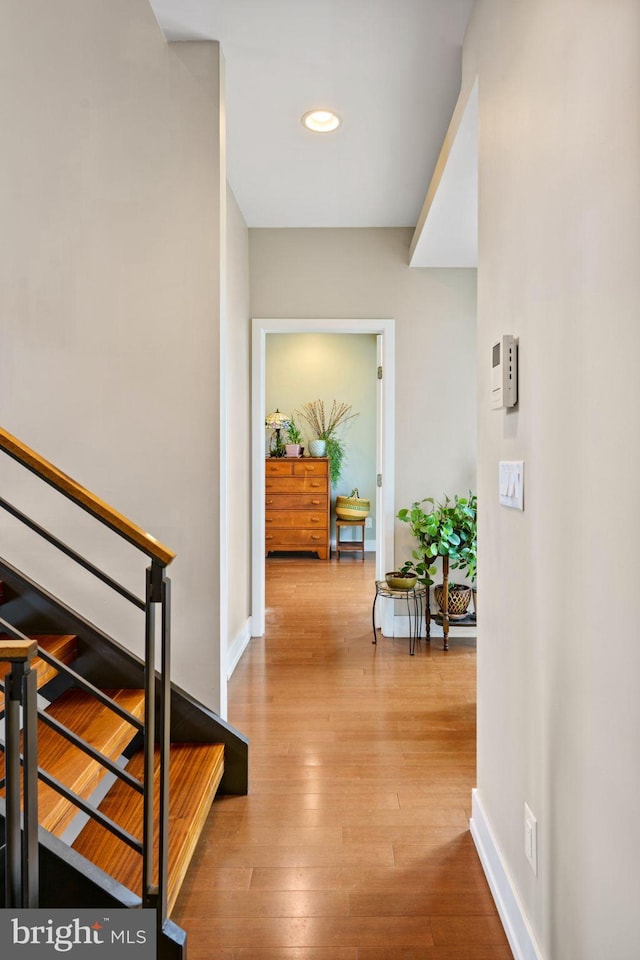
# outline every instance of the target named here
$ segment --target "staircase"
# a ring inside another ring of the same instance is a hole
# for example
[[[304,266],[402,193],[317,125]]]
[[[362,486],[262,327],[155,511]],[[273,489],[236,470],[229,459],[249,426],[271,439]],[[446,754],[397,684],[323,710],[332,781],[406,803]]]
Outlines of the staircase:
[[[7,770],[5,779],[5,734],[0,732],[0,867],[0,904],[7,906],[153,908],[158,914],[158,958],[178,960],[186,955],[186,935],[169,918],[216,793],[247,793],[247,739],[169,681],[169,583],[164,570],[174,557],[170,551],[1,429],[0,449],[151,558],[144,602],[0,497],[0,506],[145,612],[145,661],[141,660],[4,559],[0,558],[0,639],[0,713],[6,717]],[[37,643],[35,657],[16,668],[16,646],[27,647],[27,638]],[[25,730],[18,735],[16,693],[21,684]],[[39,869],[34,882],[16,877],[21,857],[25,876],[35,860]],[[33,794],[37,794],[37,838],[28,836],[34,808]],[[12,741],[26,771],[17,785],[17,759],[10,754]],[[148,667],[156,662],[156,636],[160,647],[161,670]],[[28,700],[29,685],[38,691],[38,706]],[[13,654],[13,662],[3,661],[3,649]],[[31,759],[37,739],[37,762]]]

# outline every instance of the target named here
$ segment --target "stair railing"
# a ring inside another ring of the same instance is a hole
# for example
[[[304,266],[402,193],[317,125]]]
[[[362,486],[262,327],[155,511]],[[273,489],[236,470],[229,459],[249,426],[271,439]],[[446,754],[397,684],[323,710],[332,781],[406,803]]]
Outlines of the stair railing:
[[[30,726],[25,726],[22,756],[19,744],[19,726],[16,740],[15,726],[19,721],[19,703],[13,715],[11,740],[9,734],[14,667],[5,688],[7,725],[6,745],[7,795],[7,852],[11,849],[11,877],[7,873],[6,895],[15,898],[19,887],[24,905],[37,906],[37,876],[29,866],[37,863],[37,778],[46,783],[142,855],[142,905],[156,910],[160,927],[167,916],[170,708],[170,582],[165,570],[175,557],[175,553],[0,427],[0,450],[150,558],[152,563],[146,572],[145,600],[140,598],[1,496],[0,507],[145,613],[145,710],[143,723],[66,664],[39,647],[36,654],[141,731],[144,739],[144,774],[142,783],[93,748],[81,738],[36,707],[35,673],[27,668],[35,649],[25,661],[15,661],[24,674],[24,690],[33,688]],[[137,839],[37,765],[37,716],[143,795],[142,841]],[[16,783],[15,767],[23,764],[25,785],[30,784],[30,795],[36,797],[24,805],[25,842],[21,846],[20,815],[20,788],[18,784],[16,821],[15,788],[9,782]],[[159,748],[158,847],[154,846],[154,773],[156,740]],[[35,644],[13,625],[0,617],[0,627],[25,649],[35,648]],[[155,668],[158,638],[160,645],[160,669]],[[14,792],[9,818],[9,798],[12,788]],[[23,850],[22,858],[14,852]]]
[[[39,878],[38,871],[37,750],[36,676],[31,667],[31,662],[36,653],[37,643],[32,640],[0,640],[0,662],[10,663],[10,671],[3,686],[5,697],[5,771],[4,784],[6,792],[5,893],[6,908],[33,907],[38,905]],[[20,750],[20,718],[21,710],[23,721],[23,755]],[[24,829],[21,828],[21,792],[24,806]]]

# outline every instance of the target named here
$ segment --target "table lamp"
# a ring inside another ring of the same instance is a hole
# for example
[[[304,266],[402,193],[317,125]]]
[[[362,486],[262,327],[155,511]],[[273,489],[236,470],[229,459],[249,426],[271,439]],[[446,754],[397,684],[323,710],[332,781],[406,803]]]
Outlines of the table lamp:
[[[271,443],[270,456],[282,457],[285,453],[285,446],[280,435],[282,429],[288,427],[292,419],[278,410],[278,407],[275,412],[268,414],[265,419],[265,426],[274,431],[275,441],[275,445],[273,445],[273,437]]]

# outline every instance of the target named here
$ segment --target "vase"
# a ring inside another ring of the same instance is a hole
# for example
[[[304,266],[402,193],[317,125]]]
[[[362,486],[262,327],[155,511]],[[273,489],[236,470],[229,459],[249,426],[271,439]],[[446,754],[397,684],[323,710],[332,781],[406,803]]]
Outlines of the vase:
[[[326,456],[326,440],[316,438],[310,441],[309,446],[309,452],[311,457],[322,457]]]

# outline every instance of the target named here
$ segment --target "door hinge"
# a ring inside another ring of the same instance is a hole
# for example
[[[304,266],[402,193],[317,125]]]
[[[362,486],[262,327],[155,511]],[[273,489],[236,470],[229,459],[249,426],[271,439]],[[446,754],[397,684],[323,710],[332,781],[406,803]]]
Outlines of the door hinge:
[[[382,366],[378,366],[377,371],[377,379],[382,381],[383,377],[383,368]]]
[[[382,474],[377,474],[376,483],[377,483],[377,487],[382,487]]]

